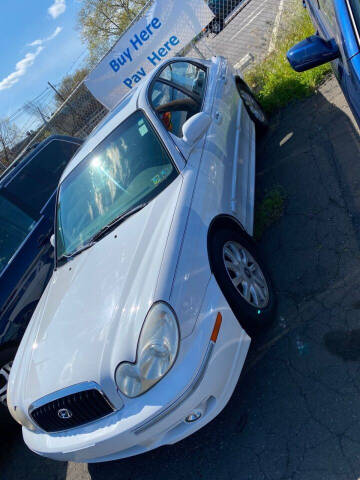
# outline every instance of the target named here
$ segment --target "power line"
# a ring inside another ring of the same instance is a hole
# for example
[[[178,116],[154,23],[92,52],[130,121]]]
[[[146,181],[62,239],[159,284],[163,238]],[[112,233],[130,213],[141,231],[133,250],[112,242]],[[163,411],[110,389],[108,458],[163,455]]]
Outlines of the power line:
[[[62,80],[55,83],[48,82],[48,86],[32,99],[27,101],[23,105],[13,112],[7,117],[11,122],[16,123],[24,135],[27,131],[39,128],[40,124],[47,122],[47,117],[51,117],[53,113],[58,107],[55,93],[64,103],[65,99],[60,93],[59,90]],[[78,69],[80,64],[84,62],[88,53],[85,49],[72,63],[70,67],[62,78],[70,74],[75,70]],[[32,104],[35,109],[40,112],[39,114],[35,114],[35,110],[31,113],[26,107],[27,104]]]

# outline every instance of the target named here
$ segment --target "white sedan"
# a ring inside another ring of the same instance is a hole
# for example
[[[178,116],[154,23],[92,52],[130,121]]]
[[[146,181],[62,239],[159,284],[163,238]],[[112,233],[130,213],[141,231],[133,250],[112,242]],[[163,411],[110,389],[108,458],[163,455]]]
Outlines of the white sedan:
[[[172,444],[195,432],[218,415],[230,398],[238,380],[248,351],[251,336],[270,322],[275,304],[273,289],[253,242],[255,163],[255,126],[266,128],[266,118],[247,85],[224,58],[217,57],[208,61],[178,58],[165,63],[114,109],[91,135],[64,171],[58,190],[54,245],[56,262],[55,270],[26,331],[14,362],[9,381],[8,404],[11,414],[23,427],[23,437],[29,448],[40,455],[63,461],[100,462],[133,456],[165,444]]]

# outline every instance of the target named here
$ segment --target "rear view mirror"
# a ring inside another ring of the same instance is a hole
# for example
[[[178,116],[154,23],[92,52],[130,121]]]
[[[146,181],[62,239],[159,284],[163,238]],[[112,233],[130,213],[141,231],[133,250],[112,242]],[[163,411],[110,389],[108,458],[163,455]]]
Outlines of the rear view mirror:
[[[189,119],[185,122],[182,128],[183,138],[184,142],[190,146],[194,145],[206,132],[211,122],[211,118],[207,113],[201,112],[196,114]]]
[[[323,39],[318,35],[314,35],[302,41],[290,49],[287,54],[287,58],[291,66],[295,71],[302,72],[324,64],[339,58],[339,48],[334,40],[327,41]]]
[[[50,238],[50,243],[53,248],[55,248],[55,236],[53,233]]]

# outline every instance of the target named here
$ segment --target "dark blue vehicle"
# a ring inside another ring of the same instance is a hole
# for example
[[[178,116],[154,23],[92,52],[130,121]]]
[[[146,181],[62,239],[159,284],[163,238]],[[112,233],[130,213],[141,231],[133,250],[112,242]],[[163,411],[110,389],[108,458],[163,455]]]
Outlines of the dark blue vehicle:
[[[336,76],[358,123],[360,126],[360,0],[304,0],[317,31],[315,35],[304,40],[290,49],[287,55],[289,61],[294,70],[301,72],[331,61]]]
[[[53,268],[53,249],[50,244],[50,237],[53,232],[56,190],[61,174],[71,158],[82,143],[80,139],[63,136],[51,136],[19,160],[14,162],[0,177],[0,416],[3,421],[7,417],[6,402],[7,381],[12,362],[18,345],[35,308],[50,278]]]

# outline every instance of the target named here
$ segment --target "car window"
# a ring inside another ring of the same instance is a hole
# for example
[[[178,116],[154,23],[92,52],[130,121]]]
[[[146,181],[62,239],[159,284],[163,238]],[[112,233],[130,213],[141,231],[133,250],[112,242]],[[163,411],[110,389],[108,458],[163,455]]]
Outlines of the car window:
[[[334,7],[333,0],[319,0],[319,5],[320,9],[323,13],[328,22],[330,27],[334,32],[336,21],[336,16]]]
[[[58,259],[64,255],[69,255],[88,242],[94,235],[120,215],[136,206],[149,201],[156,196],[170,184],[178,174],[168,154],[155,133],[151,125],[142,112],[138,111],[133,114],[119,126],[88,155],[65,179],[60,186],[57,207],[57,219],[56,242]]]
[[[6,190],[10,193],[13,198],[19,198],[22,204],[29,205],[32,211],[39,213],[56,189],[64,168],[79,147],[78,144],[71,142],[54,140],[48,144],[25,165],[6,187]]]
[[[358,32],[360,32],[360,4],[359,0],[349,0],[350,5],[355,22]]]
[[[186,94],[174,87],[160,81],[157,81],[152,89],[151,100],[153,107],[160,119],[168,131],[179,137],[182,137],[182,127],[186,120],[201,110],[201,105],[200,100],[197,101],[192,97]]]
[[[167,66],[162,72],[159,78],[164,79],[174,84],[185,88],[189,91],[199,96],[202,102],[205,89],[206,78],[206,74],[204,70],[193,64],[188,62],[174,62]]]
[[[35,225],[35,220],[7,199],[0,194],[0,272],[2,271]]]

